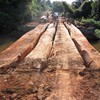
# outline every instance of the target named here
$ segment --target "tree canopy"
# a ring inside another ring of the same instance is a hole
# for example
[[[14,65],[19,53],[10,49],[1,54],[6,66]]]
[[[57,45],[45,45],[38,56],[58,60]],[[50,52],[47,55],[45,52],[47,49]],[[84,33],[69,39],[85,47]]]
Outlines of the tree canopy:
[[[61,12],[59,13],[63,12],[63,10],[62,3],[58,1],[54,2],[53,1],[52,7],[52,11],[55,12]]]
[[[48,9],[49,6],[51,6],[50,1],[50,0],[45,1],[47,0],[0,0],[0,29],[1,31],[6,29],[8,31],[13,29],[16,28],[17,24],[22,23],[33,20],[35,20],[40,16],[41,16],[43,10],[44,12],[47,8]]]
[[[94,1],[86,0],[77,0],[72,3],[72,5],[68,4],[65,2],[60,2],[58,1],[51,3],[50,0],[0,0],[0,29],[1,31],[5,29],[10,29],[8,30],[16,28],[16,26],[18,23],[22,23],[26,21],[36,20],[40,15],[41,17],[42,12],[44,12],[49,9],[51,10],[51,8],[53,12],[58,12],[67,17],[80,18],[84,17],[85,18],[91,17],[92,19],[92,17],[97,20],[100,20],[100,0],[92,0]]]

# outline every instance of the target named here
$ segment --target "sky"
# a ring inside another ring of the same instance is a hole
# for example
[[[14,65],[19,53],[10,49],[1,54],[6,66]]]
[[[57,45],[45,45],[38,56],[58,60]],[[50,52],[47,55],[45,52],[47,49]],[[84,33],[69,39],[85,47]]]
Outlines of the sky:
[[[65,1],[70,4],[74,1],[76,0],[50,0],[51,2],[56,1]]]

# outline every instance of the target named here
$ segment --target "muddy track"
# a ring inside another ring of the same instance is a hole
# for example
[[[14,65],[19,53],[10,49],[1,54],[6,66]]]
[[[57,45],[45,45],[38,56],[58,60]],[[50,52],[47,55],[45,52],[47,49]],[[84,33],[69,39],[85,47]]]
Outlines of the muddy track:
[[[45,25],[45,27],[41,26],[42,30],[40,36],[39,33],[40,29],[35,29],[35,34],[39,34],[37,36],[35,35],[37,38],[36,43],[32,40],[34,40],[34,36],[31,32],[31,39],[30,41],[25,43],[21,42],[23,46],[27,44],[30,45],[22,48],[27,51],[28,50],[27,54],[21,50],[19,51],[23,54],[22,55],[19,60],[14,61],[14,63],[7,63],[7,62],[9,58],[9,62],[12,62],[12,59],[10,59],[10,57],[6,55],[9,50],[9,48],[0,55],[0,68],[1,72],[0,77],[0,100],[100,100],[100,69],[99,62],[100,54],[91,46],[85,38],[84,40],[84,36],[80,35],[82,39],[79,39],[79,30],[75,29],[73,25],[68,25],[65,21],[65,23],[60,22],[55,25],[52,23],[48,25]],[[11,56],[11,58],[16,56],[17,52]],[[84,42],[85,43],[87,42],[87,43],[89,47],[88,49],[87,44],[85,48]],[[29,44],[32,44],[35,43],[34,47]],[[3,65],[3,61],[5,62],[5,66],[1,66]],[[32,46],[32,50],[28,47]],[[26,34],[29,36],[30,32]],[[85,42],[80,41],[82,40],[86,41]],[[12,47],[10,47],[10,50],[12,50]],[[25,37],[26,41],[29,37],[26,39]],[[13,53],[9,53],[9,55],[11,54]],[[47,26],[48,26],[46,29],[45,28]],[[4,69],[2,68],[5,67]]]

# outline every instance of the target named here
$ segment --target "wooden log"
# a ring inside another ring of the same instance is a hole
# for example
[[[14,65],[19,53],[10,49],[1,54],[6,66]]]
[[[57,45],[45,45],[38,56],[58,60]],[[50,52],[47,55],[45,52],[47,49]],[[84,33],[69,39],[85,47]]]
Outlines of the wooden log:
[[[55,67],[56,69],[56,73],[55,71],[56,76],[54,77],[56,77],[55,84],[56,84],[54,89],[50,96],[45,99],[48,100],[76,100],[73,94],[73,87],[76,88],[74,87],[78,86],[77,81],[79,77],[79,72],[83,71],[84,67],[85,67],[83,63],[83,61],[74,44],[67,30],[63,24],[61,23],[58,24],[57,32],[54,43],[54,47],[51,55],[52,55],[48,62],[48,67],[51,66],[51,68]],[[74,78],[75,79],[75,83],[72,83],[72,79]]]
[[[73,41],[78,49],[78,50],[80,53],[84,61],[84,65],[85,64],[87,68],[96,68],[93,66],[98,66],[96,64],[87,51],[83,50],[82,49],[81,47],[73,37]]]
[[[76,69],[80,68],[79,69],[83,68],[84,64],[83,66],[83,61],[74,44],[73,41],[72,41],[70,36],[67,30],[63,24],[61,23],[59,23],[56,37],[55,38],[53,50],[51,55],[53,56],[50,58],[50,65],[57,67],[57,66],[60,67],[62,68],[60,69]]]
[[[54,25],[52,24],[50,24],[47,29],[41,37],[37,45],[31,52],[29,55],[27,55],[23,61],[24,62],[22,62],[17,66],[22,66],[20,67],[21,68],[17,67],[17,71],[22,69],[23,70],[28,69],[26,68],[31,69],[35,69],[40,71],[45,67],[46,67],[47,60],[51,51],[52,47],[53,38],[55,33],[55,29],[56,30]]]
[[[17,61],[18,62],[22,60],[26,55],[30,53],[30,52],[36,45],[39,39],[43,33],[46,29],[48,25],[49,24],[44,24],[46,25],[38,25],[35,29],[28,32],[19,39],[13,44],[5,50],[0,54],[0,73],[5,72],[8,67],[9,69],[9,66],[14,66],[14,63],[15,65]]]
[[[88,67],[92,69],[96,69],[100,68],[100,60],[99,62],[100,58],[100,54],[88,41],[79,29],[77,29],[74,25],[70,24],[72,25],[68,25],[66,22],[65,24],[66,26],[70,31],[71,36],[76,46],[83,58],[87,66]]]
[[[56,76],[55,74],[56,80],[55,84],[56,82],[55,87],[55,88],[49,97],[46,98],[46,100],[78,100],[74,97],[73,93],[73,89],[74,85],[73,87],[72,82],[70,77],[70,73],[68,72],[67,72],[56,70]]]

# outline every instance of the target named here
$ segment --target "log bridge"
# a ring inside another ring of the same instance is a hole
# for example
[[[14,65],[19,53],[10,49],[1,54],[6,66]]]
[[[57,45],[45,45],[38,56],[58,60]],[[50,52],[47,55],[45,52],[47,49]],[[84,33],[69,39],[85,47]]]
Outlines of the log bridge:
[[[48,23],[39,25],[34,29],[28,32],[0,54],[0,100],[100,100],[100,54],[88,41],[78,28],[77,28],[72,24],[68,24],[64,21],[60,19],[55,25],[52,23]]]

